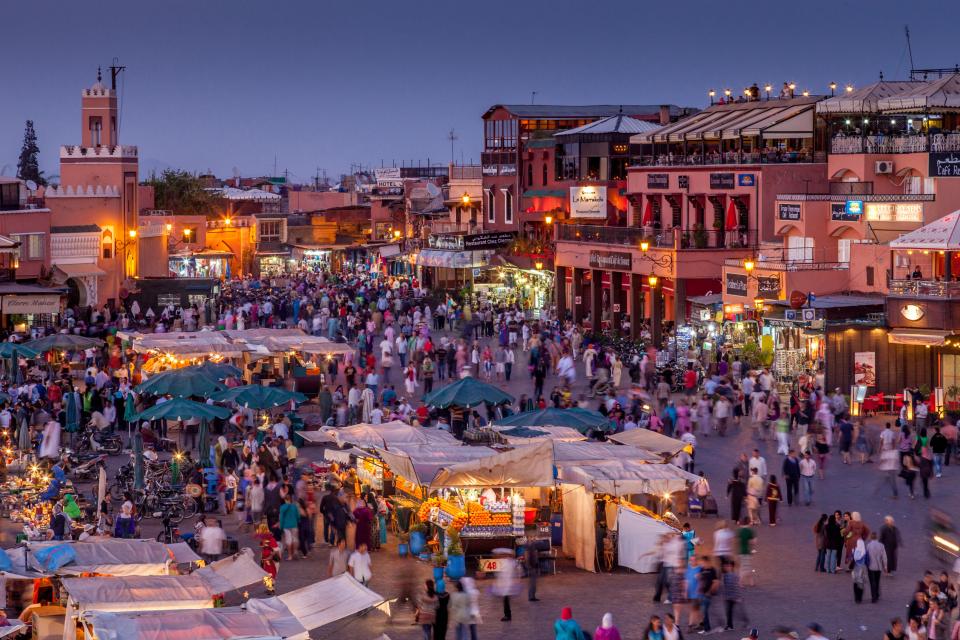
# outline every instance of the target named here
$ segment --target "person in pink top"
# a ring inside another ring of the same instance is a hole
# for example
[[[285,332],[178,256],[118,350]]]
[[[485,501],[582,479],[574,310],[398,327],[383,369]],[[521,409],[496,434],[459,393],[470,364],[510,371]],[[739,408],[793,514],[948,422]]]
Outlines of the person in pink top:
[[[622,640],[618,628],[614,625],[612,614],[608,612],[604,615],[600,626],[596,628],[594,635],[594,640]]]

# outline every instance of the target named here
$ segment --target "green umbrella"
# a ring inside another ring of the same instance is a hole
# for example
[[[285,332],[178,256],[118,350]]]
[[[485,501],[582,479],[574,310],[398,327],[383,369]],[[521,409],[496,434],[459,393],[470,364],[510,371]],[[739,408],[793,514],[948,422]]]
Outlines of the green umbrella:
[[[178,398],[158,404],[136,415],[135,420],[156,420],[160,419],[173,420],[186,420],[196,418],[200,419],[223,418],[229,417],[231,412],[225,408],[198,402],[184,398]]]
[[[499,432],[502,435],[510,437],[517,437],[532,438],[546,436],[550,435],[549,432],[536,429],[524,426],[518,426],[510,429]]]
[[[66,394],[65,421],[64,428],[66,432],[71,433],[79,431],[80,423],[80,408],[76,400],[77,394],[73,391],[68,391]]]
[[[144,486],[144,469],[143,444],[142,435],[138,432],[134,434],[133,443],[134,467],[134,488],[138,490],[143,490]]]
[[[235,366],[225,362],[217,363],[206,361],[201,364],[190,367],[187,369],[194,369],[205,373],[217,380],[224,380],[229,377],[240,378],[243,374],[242,370]]]
[[[551,407],[547,409],[528,411],[513,415],[496,422],[498,426],[530,427],[545,426],[570,427],[584,434],[591,430],[611,431],[613,426],[608,418],[598,412],[577,407],[566,409]]]
[[[496,405],[512,403],[515,398],[492,385],[488,384],[471,377],[465,377],[452,384],[434,391],[426,395],[423,399],[424,404],[438,408],[443,409],[453,406],[469,408],[483,404],[492,404]]]
[[[70,334],[64,334],[58,333],[28,342],[24,345],[36,352],[41,353],[56,349],[61,350],[73,351],[83,349],[100,347],[105,345],[103,340]]]
[[[260,385],[246,385],[236,387],[217,393],[212,396],[214,400],[232,402],[253,409],[268,409],[282,405],[291,401],[301,403],[306,401],[306,396],[298,392],[291,391],[278,387],[268,387]]]
[[[136,420],[136,408],[135,397],[133,393],[128,393],[124,401],[124,412],[123,419],[126,421],[128,430],[128,446],[132,448],[132,435],[133,425]]]
[[[224,385],[206,373],[193,368],[184,368],[165,371],[150,378],[134,389],[139,393],[145,393],[155,395],[169,395],[181,397],[195,396],[206,397],[224,389]]]
[[[199,463],[202,468],[206,468],[211,467],[209,438],[207,420],[203,419],[200,424],[199,439]]]
[[[41,353],[24,345],[8,342],[0,342],[0,358],[11,359],[14,354],[28,358],[35,358]]]

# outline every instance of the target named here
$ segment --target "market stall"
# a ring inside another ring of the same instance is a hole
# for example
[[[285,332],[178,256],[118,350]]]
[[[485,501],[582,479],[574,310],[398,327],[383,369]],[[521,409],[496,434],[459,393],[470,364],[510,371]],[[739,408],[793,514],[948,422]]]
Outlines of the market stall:
[[[682,441],[645,428],[638,428],[608,436],[608,439],[623,445],[631,445],[662,457],[663,461],[668,461],[685,449],[689,453],[693,453],[692,447]]]
[[[165,544],[154,540],[135,540],[106,538],[87,541],[49,541],[27,542],[25,547],[28,552],[26,560],[30,569],[40,572],[45,572],[44,563],[36,557],[41,551],[64,546],[69,547],[71,560],[51,572],[62,575],[96,574],[110,576],[143,576],[171,574],[177,566],[197,563],[201,560],[186,543]]]
[[[452,437],[449,432],[434,428],[414,427],[402,421],[392,421],[387,423],[377,424],[361,423],[346,427],[325,429],[324,432],[331,435],[340,447],[351,445],[359,447],[376,447],[390,449],[392,445],[425,445],[430,444],[453,445],[460,445],[459,441]]]
[[[247,602],[247,610],[271,618],[286,611],[293,615],[306,630],[310,631],[375,607],[390,616],[389,603],[380,595],[361,584],[349,574],[342,574],[275,597],[264,599],[252,599]]]
[[[572,427],[540,426],[536,427],[516,426],[512,427],[495,425],[491,428],[499,441],[511,446],[530,444],[544,440],[548,440],[556,442],[569,442],[584,441],[588,438]]]
[[[271,611],[269,615],[254,613],[244,606],[178,611],[175,616],[167,612],[148,611],[119,613],[92,611],[84,613],[80,618],[86,638],[100,640],[126,640],[132,638],[149,638],[153,640],[179,640],[190,638],[207,640],[243,638],[247,640],[307,640],[309,634],[292,614]]]

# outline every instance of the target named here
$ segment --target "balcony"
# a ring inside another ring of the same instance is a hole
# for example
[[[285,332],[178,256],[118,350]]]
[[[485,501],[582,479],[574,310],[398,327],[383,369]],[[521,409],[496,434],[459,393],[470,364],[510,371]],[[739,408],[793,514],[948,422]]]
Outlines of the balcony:
[[[761,271],[793,272],[808,271],[844,271],[849,269],[849,263],[843,262],[829,262],[800,259],[775,258],[773,259],[760,259],[755,262],[755,269]],[[743,268],[743,260],[733,259],[727,259],[724,263],[726,267]]]
[[[683,155],[675,154],[664,154],[640,156],[636,158],[636,166],[660,166],[669,167],[731,165],[785,164],[826,162],[826,157],[824,153],[807,150],[766,150],[762,151],[733,151]]]
[[[648,241],[651,247],[669,250],[699,250],[744,249],[757,245],[756,230],[727,231],[723,230],[685,230],[678,227],[662,230],[650,228],[622,227],[612,227],[593,225],[565,225],[558,225],[557,241],[584,242],[638,247],[641,241]]]
[[[890,296],[917,297],[942,298],[960,298],[960,282],[953,281],[923,280],[905,280],[891,279],[888,284]]]

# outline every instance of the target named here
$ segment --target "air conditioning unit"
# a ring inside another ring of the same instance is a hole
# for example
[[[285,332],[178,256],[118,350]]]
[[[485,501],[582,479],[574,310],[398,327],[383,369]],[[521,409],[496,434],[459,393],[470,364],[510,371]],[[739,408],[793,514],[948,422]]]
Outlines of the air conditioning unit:
[[[892,161],[885,160],[881,161],[875,161],[875,174],[892,174],[894,170],[894,164]]]

